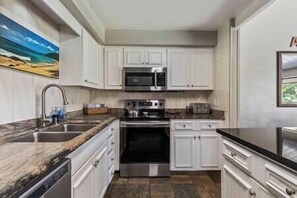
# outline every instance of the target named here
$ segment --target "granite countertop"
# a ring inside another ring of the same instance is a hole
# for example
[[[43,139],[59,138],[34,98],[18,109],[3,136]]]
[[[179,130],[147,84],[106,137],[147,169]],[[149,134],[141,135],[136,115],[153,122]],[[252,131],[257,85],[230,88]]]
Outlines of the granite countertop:
[[[212,109],[210,114],[198,114],[186,113],[185,109],[166,109],[166,116],[167,116],[171,119],[198,119],[215,120],[223,120],[225,119],[224,115],[224,111],[213,110]]]
[[[296,171],[297,171],[297,128],[283,127],[281,128],[235,128],[217,129],[217,132],[222,135],[242,145],[275,161]]]
[[[21,191],[23,187],[55,165],[65,158],[70,153],[106,127],[116,119],[117,117],[109,115],[99,115],[97,116],[81,116],[70,119],[77,122],[85,120],[94,123],[100,123],[91,129],[69,141],[65,142],[49,143],[15,143],[9,142],[10,137],[16,137],[15,133],[9,133],[6,131],[5,136],[0,137],[0,143],[1,141],[0,150],[0,197],[13,197],[17,192]],[[30,130],[22,130],[21,136],[27,133],[32,133],[32,129]]]

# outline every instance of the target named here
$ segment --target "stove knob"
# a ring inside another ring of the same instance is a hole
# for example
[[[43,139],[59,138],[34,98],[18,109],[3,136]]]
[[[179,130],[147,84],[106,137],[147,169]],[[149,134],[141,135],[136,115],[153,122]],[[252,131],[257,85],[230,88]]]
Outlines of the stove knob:
[[[159,106],[162,106],[163,104],[164,103],[159,103]]]
[[[157,101],[156,103],[154,103],[155,106],[159,106],[158,105]]]

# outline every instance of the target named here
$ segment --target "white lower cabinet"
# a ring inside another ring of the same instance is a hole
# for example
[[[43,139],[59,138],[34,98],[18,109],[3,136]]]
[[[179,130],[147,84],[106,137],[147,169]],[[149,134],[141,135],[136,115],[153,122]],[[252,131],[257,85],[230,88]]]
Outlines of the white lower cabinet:
[[[93,156],[82,166],[72,178],[72,192],[73,198],[80,198],[84,197],[95,198],[99,198],[103,197],[108,185],[107,174],[106,175],[107,169],[107,147],[105,143],[101,148],[97,150]]]
[[[200,132],[202,133],[198,136],[199,140],[199,147],[198,149],[200,153],[199,154],[200,158],[199,162],[200,164],[198,165],[202,168],[211,168],[209,167],[218,168],[220,165],[220,160],[219,162],[220,156],[220,136],[215,132]]]
[[[68,157],[71,158],[72,168],[72,176],[71,180],[72,186],[72,198],[82,198],[86,197],[91,198],[102,198],[105,194],[108,187],[113,177],[114,172],[115,168],[115,158],[120,158],[117,156],[118,152],[115,152],[115,133],[120,130],[115,128],[119,126],[119,122],[116,120],[84,144],[71,153]]]
[[[172,120],[171,125],[171,162],[170,161],[172,171],[184,171],[207,170],[220,170],[220,155],[221,151],[220,142],[220,136],[215,130],[214,125],[218,127],[220,125],[220,121],[210,121],[188,120]],[[210,127],[206,130],[199,126],[204,126],[205,122]]]
[[[195,137],[196,139],[196,133],[186,132],[178,132],[171,134],[172,138],[171,145],[171,151],[172,153],[171,160],[172,158],[171,167],[172,170],[179,169],[187,169],[191,170],[195,168],[196,156],[195,148],[196,146],[196,142]]]

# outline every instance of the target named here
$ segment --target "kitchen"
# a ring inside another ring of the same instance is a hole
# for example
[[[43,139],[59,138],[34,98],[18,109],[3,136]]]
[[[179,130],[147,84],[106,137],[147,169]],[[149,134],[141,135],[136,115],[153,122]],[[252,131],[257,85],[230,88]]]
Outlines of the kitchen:
[[[169,1],[148,2],[131,0],[131,2],[60,0],[1,0],[0,41],[0,107],[2,111],[0,118],[0,197],[110,197],[296,197],[297,183],[296,111],[293,96],[282,94],[282,86],[294,83],[294,66],[284,64],[294,53],[296,46],[291,45],[297,31],[292,23],[296,17],[293,11],[297,4],[292,0],[258,0],[244,1],[222,0],[215,3],[200,0],[187,2]],[[45,44],[47,49],[36,55],[36,51],[43,48]],[[21,32],[25,36],[25,40],[19,37]]]

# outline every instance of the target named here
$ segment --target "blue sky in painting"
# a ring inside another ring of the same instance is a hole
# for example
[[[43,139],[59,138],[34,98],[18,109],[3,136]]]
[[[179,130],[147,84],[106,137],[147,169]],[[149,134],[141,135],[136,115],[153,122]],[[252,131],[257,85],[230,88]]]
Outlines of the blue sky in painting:
[[[55,53],[59,53],[59,48],[53,44],[27,29],[0,13],[0,36],[6,39],[16,43],[20,45],[30,49],[41,54]],[[0,49],[1,47],[1,42],[0,44]]]

